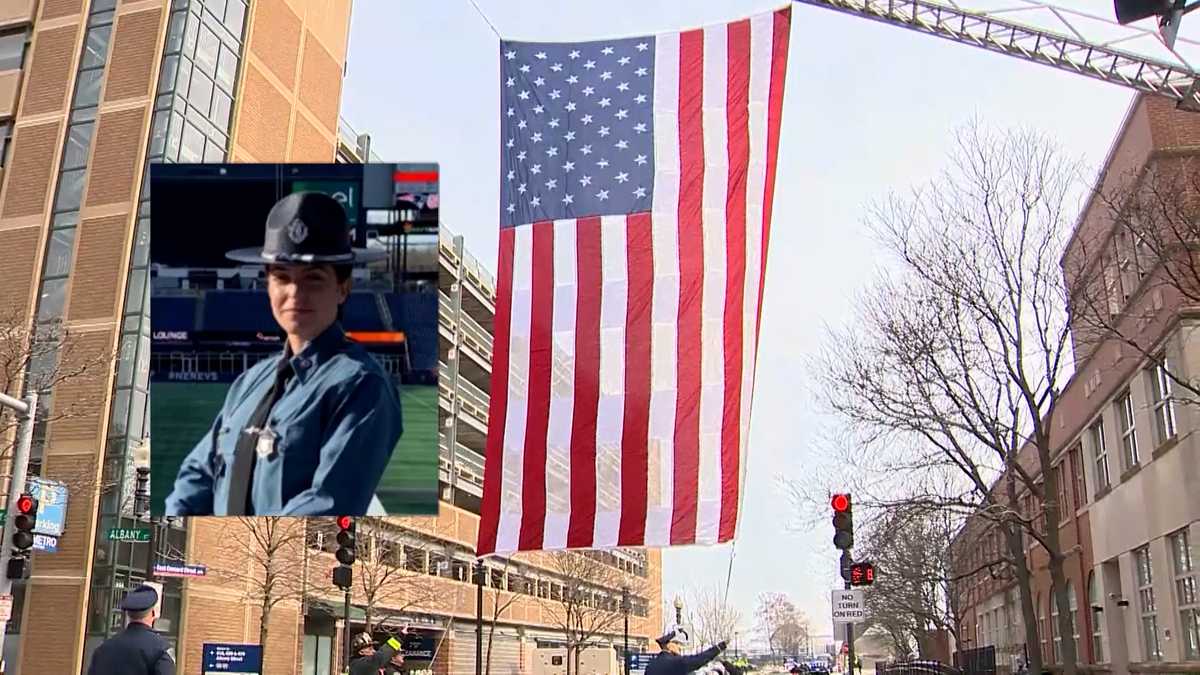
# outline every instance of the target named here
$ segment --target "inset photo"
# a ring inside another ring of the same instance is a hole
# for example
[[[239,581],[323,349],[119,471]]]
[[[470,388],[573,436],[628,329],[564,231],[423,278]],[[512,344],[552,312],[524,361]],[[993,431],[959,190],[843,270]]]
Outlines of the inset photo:
[[[151,166],[151,489],[153,514],[175,516],[433,515],[438,511],[438,428],[438,166],[434,164],[155,164]]]

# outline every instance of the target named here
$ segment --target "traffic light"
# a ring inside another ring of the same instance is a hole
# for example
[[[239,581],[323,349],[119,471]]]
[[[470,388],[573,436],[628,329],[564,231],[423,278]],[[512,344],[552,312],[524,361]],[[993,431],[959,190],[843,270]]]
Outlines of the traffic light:
[[[872,585],[875,579],[875,569],[872,562],[860,562],[851,564],[849,583],[853,586],[859,586]]]
[[[14,531],[11,543],[18,553],[23,553],[32,547],[34,540],[33,531],[35,527],[38,507],[38,501],[29,494],[23,494],[18,497],[17,504],[17,514],[14,519]]]
[[[851,496],[845,493],[832,494],[831,505],[834,512],[833,521],[835,532],[833,541],[836,548],[844,551],[853,548],[853,532]]]
[[[333,581],[336,586],[348,590],[352,584],[352,566],[356,559],[356,524],[354,518],[347,516],[340,516],[336,519],[339,530],[337,537],[337,542],[339,546],[335,553],[336,559],[341,565],[333,570]]]

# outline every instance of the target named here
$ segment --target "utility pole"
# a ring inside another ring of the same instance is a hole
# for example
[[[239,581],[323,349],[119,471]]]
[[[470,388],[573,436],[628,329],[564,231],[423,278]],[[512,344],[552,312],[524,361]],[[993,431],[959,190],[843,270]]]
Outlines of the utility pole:
[[[11,608],[13,581],[8,575],[12,554],[12,536],[15,526],[18,499],[25,490],[26,477],[37,408],[38,393],[34,390],[23,400],[0,393],[0,406],[13,409],[17,412],[21,420],[12,466],[12,476],[6,501],[7,515],[0,536],[0,597],[7,597]],[[9,620],[6,616],[0,623],[0,640],[6,635]]]
[[[629,590],[627,586],[622,588],[622,610],[624,614],[624,641],[623,654],[624,666],[623,671],[625,675],[629,675],[629,663],[630,659],[629,652],[629,621],[630,605]]]
[[[475,671],[476,675],[482,675],[483,669],[483,597],[485,569],[482,558],[475,563],[476,602],[476,666]]]

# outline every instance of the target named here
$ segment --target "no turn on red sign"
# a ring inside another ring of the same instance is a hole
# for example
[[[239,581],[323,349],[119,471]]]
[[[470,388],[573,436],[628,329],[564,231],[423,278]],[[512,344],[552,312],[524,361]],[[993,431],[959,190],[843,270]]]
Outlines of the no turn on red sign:
[[[863,588],[847,590],[832,590],[831,597],[833,624],[854,624],[863,623],[867,620],[863,595]]]

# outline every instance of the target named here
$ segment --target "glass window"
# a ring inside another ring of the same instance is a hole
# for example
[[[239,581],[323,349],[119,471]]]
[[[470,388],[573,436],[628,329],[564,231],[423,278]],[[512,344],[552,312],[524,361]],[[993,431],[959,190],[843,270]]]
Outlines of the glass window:
[[[150,155],[160,155],[164,150],[167,131],[167,126],[169,119],[169,114],[166,110],[155,113],[151,134]]]
[[[242,37],[242,30],[246,8],[243,0],[229,0],[225,13],[224,20],[224,24],[228,28],[235,38],[241,41]]]
[[[62,169],[67,170],[83,168],[87,165],[89,149],[94,125],[94,121],[70,125],[67,140]]]
[[[186,96],[189,90],[192,74],[194,69],[190,60],[183,57],[180,61],[178,77],[175,84],[176,99],[175,104],[178,109],[182,110],[186,100]]]
[[[222,22],[226,7],[226,0],[204,0],[205,8],[211,12],[215,16],[218,21]]]
[[[79,169],[61,172],[57,197],[54,211],[77,211],[81,204],[83,188],[85,180],[85,169]]]
[[[1158,661],[1162,658],[1157,629],[1156,606],[1153,584],[1152,563],[1151,556],[1148,546],[1143,547],[1134,551],[1134,557],[1136,569],[1136,579],[1138,590],[1139,608],[1141,616],[1141,628],[1145,661]]]
[[[164,154],[165,159],[171,161],[175,161],[179,154],[184,124],[183,118],[178,112],[172,112],[170,125],[166,141],[166,148]],[[143,189],[142,196],[148,196],[147,192]],[[148,184],[149,172],[147,172],[146,176]]]
[[[136,266],[143,266],[147,265],[149,261],[150,245],[150,223],[148,217],[141,217],[137,225],[133,264]]]
[[[182,52],[186,57],[191,58],[195,50],[199,25],[199,17],[188,11],[182,46]]]
[[[116,0],[92,0],[90,8],[90,12],[94,14],[98,12],[115,9],[116,4]]]
[[[1074,494],[1075,502],[1079,508],[1087,503],[1087,493],[1082,460],[1082,445],[1077,445],[1070,453],[1071,478],[1074,485]]]
[[[102,68],[79,72],[73,104],[73,108],[81,108],[95,105],[99,102],[101,85],[104,73]]]
[[[146,411],[146,393],[135,388],[132,393],[132,397],[130,407],[130,420],[128,433],[135,438],[144,438],[146,430],[142,429]]]
[[[114,20],[114,11],[111,10],[107,11],[93,11],[88,20],[88,26],[92,26],[111,25]]]
[[[209,113],[213,89],[212,80],[197,69],[194,69],[192,77],[191,86],[188,95],[189,102],[205,115]]]
[[[1128,470],[1139,463],[1139,457],[1135,423],[1135,412],[1130,392],[1126,390],[1117,399],[1115,405],[1122,441],[1122,470]]]
[[[207,143],[205,153],[204,161],[208,163],[219,163],[223,161],[225,157],[225,151],[224,144],[213,140],[210,138]]]
[[[1078,610],[1077,599],[1074,587],[1068,581],[1066,586],[1068,596],[1069,616],[1074,647],[1077,663],[1080,659],[1079,640],[1079,633]]]
[[[206,139],[202,133],[193,125],[185,122],[182,136],[182,142],[180,147],[179,160],[180,163],[200,163],[203,159],[204,147]]]
[[[124,334],[121,339],[118,355],[118,367],[117,378],[119,387],[129,387],[132,383],[132,378],[134,362],[136,357],[138,338],[137,334]]]
[[[215,33],[206,26],[200,25],[195,56],[196,65],[205,73],[212,74],[216,72],[220,43]]]
[[[130,400],[130,389],[119,389],[114,400],[112,409],[111,422],[112,426],[110,433],[116,436],[123,436],[126,434]]]
[[[22,29],[18,31],[0,34],[0,71],[21,69],[23,64],[23,57],[27,40],[26,30]]]
[[[1099,491],[1108,488],[1111,484],[1108,459],[1103,429],[1102,420],[1098,420],[1089,430],[1094,460],[1096,467],[1096,490]]]
[[[1091,614],[1092,645],[1093,663],[1105,663],[1103,644],[1103,603],[1096,580],[1094,572],[1090,572],[1088,578],[1088,595]]]
[[[9,152],[12,138],[12,127],[13,123],[10,120],[5,122],[0,122],[0,167],[7,165]]]
[[[69,122],[73,124],[78,123],[95,121],[97,116],[97,106],[93,105],[73,110],[70,115]]]
[[[77,226],[79,221],[78,211],[68,211],[70,212],[59,213],[54,216],[52,223],[52,229],[72,228]]]
[[[209,116],[214,125],[218,127],[222,132],[228,132],[231,113],[231,98],[219,90],[215,90],[213,95],[211,111]]]
[[[38,318],[39,322],[58,320],[62,317],[66,299],[67,278],[45,280],[42,285],[42,291],[39,302]]]
[[[233,92],[235,81],[238,64],[238,57],[236,53],[227,47],[222,46],[220,52],[220,58],[216,72],[216,80],[226,91]]]
[[[173,53],[181,50],[186,17],[186,12],[182,11],[176,11],[172,13],[170,23],[168,27],[166,53]]]
[[[1171,535],[1170,539],[1176,598],[1180,613],[1180,625],[1183,641],[1184,660],[1200,660],[1200,596],[1197,592],[1197,588],[1194,565],[1192,558],[1188,530],[1185,528]]]
[[[1176,421],[1173,408],[1171,375],[1169,370],[1170,366],[1165,355],[1161,354],[1156,358],[1157,363],[1148,371],[1151,381],[1151,388],[1155,422],[1155,428],[1158,445],[1174,438],[1176,434]]]
[[[101,67],[105,64],[112,27],[112,25],[93,27],[88,31],[80,67],[82,69]]]
[[[76,230],[71,229],[53,231],[48,251],[44,276],[48,278],[68,276],[70,270],[73,250],[73,246]]]
[[[179,62],[180,57],[176,55],[165,57],[160,73],[158,88],[159,92],[165,92],[173,90],[177,78]]]
[[[1062,663],[1061,644],[1062,637],[1061,632],[1058,627],[1058,620],[1059,612],[1054,588],[1052,586],[1048,599],[1050,603],[1050,632],[1053,637],[1053,657],[1052,662],[1058,664]]]
[[[128,314],[128,308],[140,308],[142,304],[143,295],[146,283],[146,269],[136,269],[131,274],[129,279],[125,306]]]

